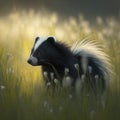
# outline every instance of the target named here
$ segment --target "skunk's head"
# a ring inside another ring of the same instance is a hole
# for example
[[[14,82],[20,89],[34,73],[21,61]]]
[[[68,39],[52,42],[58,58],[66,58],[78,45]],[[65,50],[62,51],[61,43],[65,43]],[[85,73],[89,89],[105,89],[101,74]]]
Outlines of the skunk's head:
[[[28,63],[34,66],[37,66],[46,64],[50,62],[50,56],[52,56],[53,58],[55,50],[53,46],[55,42],[55,38],[50,36],[51,37],[36,37],[33,48],[32,48],[30,56],[28,60]]]

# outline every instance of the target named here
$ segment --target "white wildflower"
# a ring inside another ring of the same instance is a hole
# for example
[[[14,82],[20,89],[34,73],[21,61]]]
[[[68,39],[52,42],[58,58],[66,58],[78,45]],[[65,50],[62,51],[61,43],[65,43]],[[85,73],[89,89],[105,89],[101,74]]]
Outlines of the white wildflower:
[[[92,67],[90,66],[88,66],[88,71],[91,75],[92,71]]]
[[[6,86],[2,85],[0,86],[1,90],[5,89],[5,87]]]
[[[96,76],[94,77],[96,81],[96,84],[98,84],[99,76],[98,75],[94,75]]]
[[[43,73],[44,77],[47,77],[48,73],[46,71],[44,72]]]
[[[68,75],[69,71],[69,69],[67,68],[65,68],[65,75]]]
[[[8,73],[14,73],[14,71],[12,67],[9,67],[7,70]]]
[[[47,86],[50,86],[52,84],[49,82],[48,81]]]
[[[81,78],[82,84],[85,80],[85,75],[83,74],[82,73]]]
[[[95,75],[95,79],[98,79],[100,77],[97,75]]]
[[[79,69],[79,64],[74,64],[74,66],[78,71]]]
[[[81,91],[82,90],[85,79],[85,75],[83,73],[81,76],[81,79],[77,79],[76,83],[75,84],[76,93],[79,94]]]
[[[58,81],[57,79],[56,79],[54,79],[54,83],[56,83],[57,85]]]
[[[63,87],[67,87],[71,86],[72,81],[70,77],[68,76],[64,78],[63,81]]]
[[[52,81],[54,78],[54,73],[52,71],[50,74]]]

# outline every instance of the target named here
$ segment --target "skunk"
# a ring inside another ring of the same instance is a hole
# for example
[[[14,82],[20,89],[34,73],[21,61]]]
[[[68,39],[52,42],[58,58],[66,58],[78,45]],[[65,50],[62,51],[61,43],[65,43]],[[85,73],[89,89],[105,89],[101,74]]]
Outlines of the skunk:
[[[36,37],[33,48],[32,48],[30,56],[28,60],[28,63],[34,66],[42,66],[42,71],[45,77],[47,74],[47,78],[46,82],[52,82],[51,74],[55,76],[53,77],[60,81],[62,87],[63,83],[63,80],[65,76],[65,71],[67,71],[67,76],[68,76],[72,79],[71,86],[75,86],[77,82],[75,82],[79,79],[82,79],[83,74],[86,78],[90,77],[92,81],[92,83],[90,80],[90,83],[93,89],[95,90],[98,77],[101,84],[103,92],[106,88],[107,84],[107,82],[110,78],[111,70],[111,66],[109,56],[103,52],[102,48],[100,47],[98,43],[92,41],[84,40],[80,42],[75,43],[71,48],[64,44],[60,42],[56,41],[55,37],[51,36],[47,36],[49,37]]]

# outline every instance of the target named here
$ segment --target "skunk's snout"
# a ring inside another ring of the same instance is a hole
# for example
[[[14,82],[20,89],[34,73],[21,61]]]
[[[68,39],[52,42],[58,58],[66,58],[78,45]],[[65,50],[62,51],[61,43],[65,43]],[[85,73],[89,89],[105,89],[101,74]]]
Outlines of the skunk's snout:
[[[33,62],[31,61],[33,60],[29,59],[26,61],[30,64]]]
[[[38,59],[35,57],[34,56],[30,56],[30,57],[27,62],[32,65],[34,66],[38,65]]]

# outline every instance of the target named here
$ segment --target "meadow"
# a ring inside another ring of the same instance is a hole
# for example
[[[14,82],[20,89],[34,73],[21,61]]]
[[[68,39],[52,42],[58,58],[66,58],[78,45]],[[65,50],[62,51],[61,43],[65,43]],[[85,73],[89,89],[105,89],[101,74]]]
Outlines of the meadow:
[[[92,21],[86,20],[82,14],[78,18],[70,17],[63,20],[57,13],[41,12],[34,12],[33,10],[27,11],[22,11],[11,11],[8,15],[0,17],[0,120],[57,120],[68,120],[66,119],[75,120],[88,120],[92,119],[99,120],[119,120],[120,118],[120,62],[120,20],[110,17],[103,18],[99,16]],[[89,95],[81,94],[75,98],[70,92],[69,88],[62,89],[58,86],[53,96],[52,89],[47,93],[41,73],[40,67],[34,67],[27,64],[27,60],[29,57],[30,52],[36,36],[46,36],[48,35],[53,35],[60,41],[64,42],[70,46],[77,40],[81,40],[87,37],[90,40],[94,40],[100,42],[104,47],[104,51],[108,53],[111,59],[111,62],[113,66],[113,73],[111,81],[110,79],[108,88],[106,92],[106,104],[104,109],[100,103],[102,101],[98,98],[97,100],[92,93]]]

